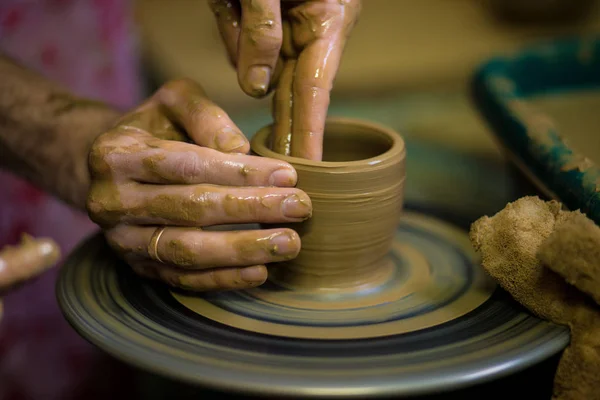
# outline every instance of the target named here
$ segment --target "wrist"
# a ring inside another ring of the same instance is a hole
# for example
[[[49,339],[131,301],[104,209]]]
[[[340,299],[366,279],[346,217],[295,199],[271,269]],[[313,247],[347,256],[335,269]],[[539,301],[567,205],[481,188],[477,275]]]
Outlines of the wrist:
[[[71,143],[63,149],[68,153],[63,155],[65,161],[59,161],[57,173],[53,182],[49,182],[47,190],[55,195],[71,206],[84,211],[87,197],[90,186],[90,177],[88,165],[88,156],[93,143],[98,136],[113,127],[120,115],[117,111],[101,103],[78,98],[72,97],[65,100],[65,107],[57,117],[56,131],[52,136],[65,138]]]
[[[113,125],[118,116],[118,112],[101,103],[77,98],[63,91],[52,90],[45,93],[40,92],[28,97],[21,107],[2,107],[2,114],[0,120],[0,166],[21,177],[72,206],[85,211],[85,202],[90,183],[87,161],[89,151],[95,138]]]

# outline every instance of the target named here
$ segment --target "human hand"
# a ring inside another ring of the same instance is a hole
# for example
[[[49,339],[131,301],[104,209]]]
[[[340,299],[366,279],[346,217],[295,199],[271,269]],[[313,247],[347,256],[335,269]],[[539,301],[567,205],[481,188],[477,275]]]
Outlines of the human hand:
[[[21,284],[39,275],[52,266],[60,259],[60,250],[57,244],[53,240],[45,238],[35,239],[27,235],[23,235],[21,243],[16,246],[6,246],[0,250],[0,321],[2,318],[3,310],[2,297],[9,291]]]
[[[330,99],[330,92],[339,66],[345,43],[359,16],[361,9],[361,0],[209,0],[211,8],[216,17],[221,35],[225,43],[230,60],[237,69],[238,79],[243,92],[255,97],[261,97],[267,94],[272,87],[276,86],[273,111],[274,115],[274,131],[273,150],[281,154],[321,161],[324,126]]]
[[[277,229],[234,231],[207,231],[200,228],[229,224],[300,222],[310,217],[312,210],[310,199],[302,190],[294,188],[297,178],[294,168],[285,162],[248,155],[249,143],[225,112],[208,99],[199,85],[189,79],[167,83],[151,98],[132,112],[124,116],[113,129],[99,136],[90,151],[90,167],[92,182],[87,204],[91,219],[104,228],[107,241],[137,273],[143,276],[162,280],[173,286],[191,290],[238,289],[260,285],[268,278],[265,264],[294,258],[300,250],[300,239],[292,229]]]

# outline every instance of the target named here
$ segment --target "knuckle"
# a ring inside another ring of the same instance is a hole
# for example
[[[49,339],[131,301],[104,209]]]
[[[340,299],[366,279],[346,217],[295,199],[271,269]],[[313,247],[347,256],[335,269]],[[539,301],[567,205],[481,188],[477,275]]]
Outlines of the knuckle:
[[[108,157],[114,148],[111,144],[111,140],[109,139],[107,134],[102,134],[93,143],[88,156],[88,163],[90,171],[93,176],[104,176],[110,173],[111,165],[110,157]]]
[[[101,203],[96,200],[95,197],[89,196],[88,197],[86,201],[86,208],[88,213],[89,213],[93,220],[97,218],[104,210],[104,208]]]
[[[184,182],[188,183],[197,182],[203,178],[203,162],[197,158],[194,154],[187,154],[181,157],[177,160],[176,173]]]
[[[88,165],[93,177],[98,178],[111,175],[112,171],[117,168],[122,161],[124,156],[143,150],[146,146],[140,135],[136,133],[124,132],[122,129],[116,128],[102,134],[93,142],[88,155]]]
[[[118,195],[111,187],[107,187],[103,184],[92,184],[86,202],[86,209],[91,220],[95,223],[102,227],[116,226],[123,210],[120,201],[118,201]]]
[[[224,112],[220,108],[215,105],[197,99],[192,101],[188,102],[187,107],[187,112],[192,123],[200,126],[208,122],[212,119],[216,120],[221,118],[224,116]]]
[[[249,33],[250,38],[254,46],[258,51],[271,55],[279,53],[282,43],[282,39],[281,35],[276,33],[271,30],[251,30]]]
[[[201,104],[197,102],[191,101],[186,106],[188,115],[192,123],[199,125],[204,123],[208,112],[207,108]]]
[[[211,158],[206,158],[201,161],[202,169],[202,176],[203,182],[212,182],[210,181],[219,182],[223,182],[223,178],[225,175],[223,162],[215,157]]]

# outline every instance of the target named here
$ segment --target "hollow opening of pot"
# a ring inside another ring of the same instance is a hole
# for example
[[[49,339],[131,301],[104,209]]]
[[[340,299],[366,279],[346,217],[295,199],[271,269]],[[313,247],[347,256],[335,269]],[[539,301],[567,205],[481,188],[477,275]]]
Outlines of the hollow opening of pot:
[[[382,155],[391,149],[393,145],[393,140],[387,135],[377,130],[360,125],[354,126],[347,124],[339,124],[331,123],[326,126],[323,143],[323,156],[322,161],[329,162],[339,162],[358,161],[373,158]]]

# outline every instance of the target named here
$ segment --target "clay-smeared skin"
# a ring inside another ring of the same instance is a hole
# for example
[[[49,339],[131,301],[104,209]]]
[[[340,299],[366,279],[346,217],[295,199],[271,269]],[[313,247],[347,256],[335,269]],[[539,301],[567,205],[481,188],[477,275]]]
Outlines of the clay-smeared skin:
[[[306,290],[360,290],[371,284],[380,284],[381,276],[385,276],[388,265],[384,262],[397,227],[402,206],[405,174],[405,149],[401,137],[394,132],[375,125],[346,119],[329,119],[326,140],[331,140],[326,157],[334,160],[339,156],[356,155],[357,161],[341,161],[331,162],[313,161],[279,155],[268,148],[271,126],[264,128],[255,135],[252,141],[252,152],[267,157],[277,157],[292,164],[298,173],[298,186],[311,197],[313,208],[313,217],[304,223],[289,227],[298,231],[302,239],[302,249],[296,258],[271,271],[270,278],[285,286]],[[360,147],[352,150],[344,147],[344,143],[360,143]]]
[[[230,58],[237,69],[239,82],[244,92],[255,97],[261,97],[267,94],[271,88],[277,88],[273,108],[275,123],[274,152],[312,160],[321,160],[324,125],[329,105],[330,93],[340,62],[346,41],[357,21],[361,8],[361,0],[209,0]]]
[[[250,144],[224,111],[207,99],[201,87],[191,80],[180,80],[167,83],[151,98],[135,110],[121,118],[113,129],[101,135],[94,143],[89,158],[92,181],[87,207],[91,218],[105,229],[107,241],[140,275],[161,279],[174,286],[192,290],[233,289],[261,285],[268,275],[264,263],[287,260],[296,256],[301,246],[298,236],[292,229],[247,230],[236,232],[208,232],[197,228],[228,224],[265,223],[290,223],[304,221],[313,212],[310,200],[304,192],[294,187],[297,178],[295,170],[286,162],[246,155]],[[163,264],[150,256],[148,246],[157,226],[167,226],[159,241],[158,255]]]
[[[0,250],[0,321],[2,318],[3,310],[1,297],[10,290],[23,283],[39,275],[46,270],[54,265],[60,259],[60,248],[53,240],[46,238],[35,239],[27,235],[23,235],[20,245],[5,247]]]
[[[494,279],[519,302],[540,317],[571,328],[571,344],[563,354],[555,377],[553,400],[600,400],[600,306],[592,302],[590,298],[566,282],[564,278],[543,265],[539,258],[539,251],[550,237],[556,244],[557,238],[552,235],[560,230],[563,225],[578,218],[579,212],[569,212],[561,211],[561,204],[554,201],[545,202],[536,197],[525,197],[512,203],[492,217],[482,217],[473,224],[470,235],[473,246],[482,254],[482,265]],[[574,267],[578,265],[577,260],[572,260]]]

